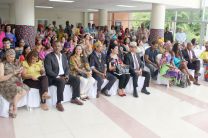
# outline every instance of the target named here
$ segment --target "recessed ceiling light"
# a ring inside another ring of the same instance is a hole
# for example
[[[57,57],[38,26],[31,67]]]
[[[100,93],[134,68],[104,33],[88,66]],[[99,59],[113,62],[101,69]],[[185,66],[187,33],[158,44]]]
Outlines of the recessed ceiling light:
[[[48,1],[55,2],[66,2],[71,3],[75,1],[70,0],[50,0]]]
[[[99,11],[96,9],[86,9],[89,11]]]
[[[35,8],[46,8],[49,9],[54,7],[44,6],[35,6]]]
[[[121,7],[132,8],[130,7],[135,7],[137,6],[125,5],[117,5],[116,6]]]

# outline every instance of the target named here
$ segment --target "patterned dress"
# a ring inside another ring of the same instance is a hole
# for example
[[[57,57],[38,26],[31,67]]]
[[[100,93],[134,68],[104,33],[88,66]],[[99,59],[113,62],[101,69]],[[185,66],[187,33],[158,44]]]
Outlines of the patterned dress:
[[[17,93],[19,93],[23,91],[23,90],[28,91],[29,91],[29,87],[27,85],[23,84],[22,79],[17,76],[12,76],[11,78],[5,81],[0,82],[0,95],[1,95],[7,100],[10,102],[12,102]],[[19,69],[19,66],[6,62],[3,62],[4,66],[4,75],[12,74],[14,71],[15,70]]]

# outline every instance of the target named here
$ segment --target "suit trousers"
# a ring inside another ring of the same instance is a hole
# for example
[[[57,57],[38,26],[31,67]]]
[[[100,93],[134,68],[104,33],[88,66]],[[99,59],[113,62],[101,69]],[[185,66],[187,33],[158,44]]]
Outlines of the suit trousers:
[[[57,103],[61,103],[62,100],[63,102],[63,94],[66,82],[66,81],[60,78],[50,78],[49,84],[50,86],[53,85],[57,87]]]
[[[70,74],[69,75],[69,79],[67,83],[68,84],[72,87],[72,99],[74,99],[78,97],[80,97],[80,81],[79,77],[74,76]]]
[[[43,96],[44,92],[48,92],[48,80],[47,76],[41,76],[37,79],[39,80],[25,79],[23,82],[31,88],[34,88],[39,89],[40,99],[41,99],[41,103],[46,103],[46,100],[42,100],[42,94]]]
[[[117,79],[115,76],[109,73],[106,73],[106,79],[110,82],[107,83],[103,89],[104,90],[110,90],[110,89],[113,85]],[[104,82],[104,80],[101,76],[94,73],[93,76],[97,81],[97,91],[101,91],[101,87]]]
[[[149,87],[150,79],[150,73],[146,71],[142,70],[142,76],[145,77],[143,88],[144,89],[147,87]],[[139,76],[134,72],[132,72],[131,75],[133,78],[133,86],[135,90],[137,86],[138,88],[138,78]]]

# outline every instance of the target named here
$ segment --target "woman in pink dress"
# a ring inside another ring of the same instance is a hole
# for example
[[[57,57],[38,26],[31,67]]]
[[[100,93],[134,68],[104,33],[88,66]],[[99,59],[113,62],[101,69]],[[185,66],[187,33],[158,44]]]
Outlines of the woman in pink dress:
[[[4,37],[5,39],[5,33],[2,29],[2,27],[0,27],[0,50],[4,49],[3,48],[3,42],[2,41]]]

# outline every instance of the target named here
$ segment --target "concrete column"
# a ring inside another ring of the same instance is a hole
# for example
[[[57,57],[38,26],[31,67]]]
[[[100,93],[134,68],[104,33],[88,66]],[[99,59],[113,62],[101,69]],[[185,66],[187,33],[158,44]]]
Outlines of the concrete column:
[[[93,23],[94,17],[94,13],[88,13],[88,20],[92,25]]]
[[[16,25],[16,36],[18,40],[23,39],[24,39],[26,44],[30,45],[31,47],[35,46],[35,19],[34,4],[34,0],[15,0],[14,5],[15,5],[15,9]]]
[[[108,18],[109,22],[107,20],[108,24],[108,27],[110,30],[112,23],[113,18],[112,20],[113,15],[112,17],[113,13],[109,13],[108,16],[109,14]]]
[[[83,24],[84,28],[86,28],[89,22],[88,17],[88,12],[83,12]]]
[[[159,4],[157,4],[153,3],[152,5],[151,20],[150,34],[149,38],[150,36],[150,42],[151,42],[158,39],[160,37],[164,38],[164,33],[165,17],[165,5]]]
[[[135,29],[137,28],[133,28],[133,23],[134,17],[132,12],[129,12],[129,18],[128,16],[129,20],[129,29],[133,29],[131,28]]]
[[[108,15],[108,11],[104,9],[100,9],[99,12],[99,26],[106,26],[107,24]]]

